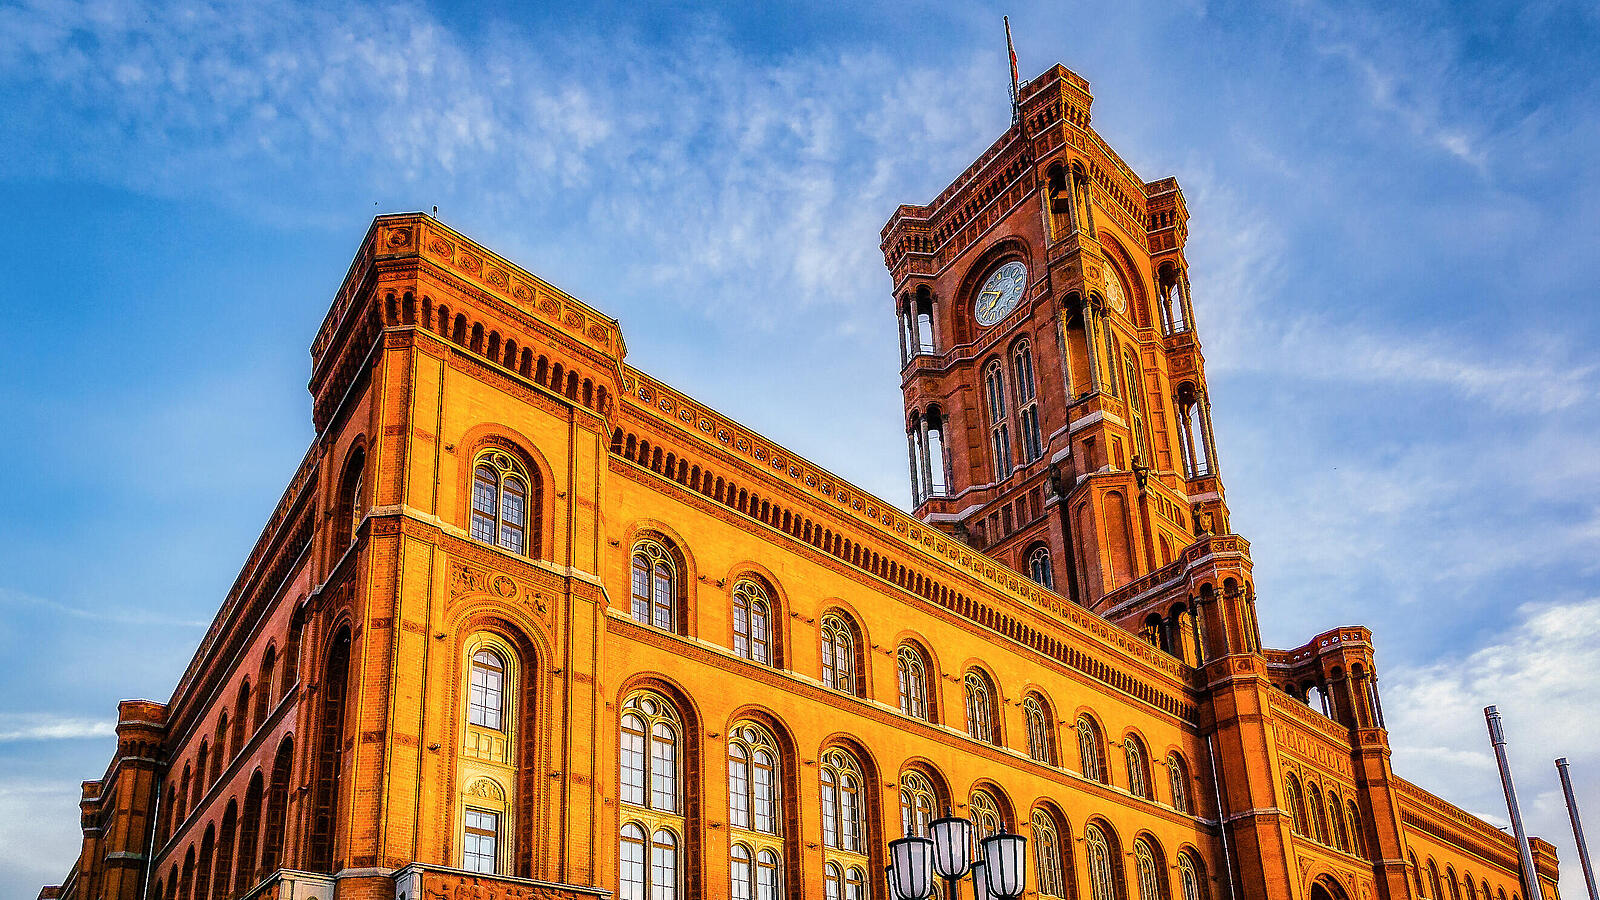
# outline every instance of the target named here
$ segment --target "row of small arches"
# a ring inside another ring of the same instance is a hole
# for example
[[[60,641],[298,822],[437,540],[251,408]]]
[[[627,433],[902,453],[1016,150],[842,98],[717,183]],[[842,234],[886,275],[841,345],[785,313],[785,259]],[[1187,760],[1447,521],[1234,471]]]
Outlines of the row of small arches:
[[[1295,833],[1329,847],[1361,857],[1366,857],[1366,841],[1360,813],[1353,798],[1342,799],[1334,787],[1329,786],[1326,791],[1313,779],[1307,779],[1303,784],[1294,772],[1284,774],[1284,793]]]
[[[1453,865],[1447,864],[1442,872],[1433,857],[1428,859],[1425,868],[1419,865],[1414,851],[1407,851],[1417,896],[1426,900],[1521,900],[1519,893],[1514,887],[1509,896],[1504,886],[1495,888],[1493,894],[1488,879],[1476,879],[1472,873],[1464,871],[1459,877]]]
[[[536,355],[526,346],[520,347],[514,339],[467,317],[463,312],[453,312],[445,303],[436,304],[425,295],[419,304],[411,291],[400,295],[390,292],[383,299],[386,325],[419,326],[567,398],[603,415],[610,413],[610,398],[605,386],[558,361],[553,363],[545,354]]]
[[[611,452],[674,481],[716,503],[760,521],[812,547],[1019,642],[1028,647],[1186,720],[1194,720],[1195,710],[1176,699],[991,606],[972,599],[913,568],[901,564],[767,498],[646,439],[618,429],[612,435]],[[1215,590],[1208,585],[1201,590]]]

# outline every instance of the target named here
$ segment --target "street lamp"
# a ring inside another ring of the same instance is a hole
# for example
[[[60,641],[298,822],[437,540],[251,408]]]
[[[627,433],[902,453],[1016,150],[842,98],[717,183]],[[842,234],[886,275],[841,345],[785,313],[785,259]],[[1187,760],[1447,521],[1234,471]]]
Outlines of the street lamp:
[[[1003,830],[980,841],[981,859],[972,859],[973,827],[969,820],[949,815],[930,824],[931,838],[908,837],[889,842],[891,864],[886,869],[890,900],[929,900],[933,893],[933,875],[944,878],[948,887],[948,900],[959,900],[958,882],[970,872],[974,882],[974,900],[1019,900],[1025,889],[1026,838]]]

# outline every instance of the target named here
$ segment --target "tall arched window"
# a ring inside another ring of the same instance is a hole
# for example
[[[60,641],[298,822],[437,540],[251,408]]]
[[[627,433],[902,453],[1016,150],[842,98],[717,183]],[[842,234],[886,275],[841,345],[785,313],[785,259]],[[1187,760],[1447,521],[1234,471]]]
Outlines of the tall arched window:
[[[476,652],[472,657],[469,684],[468,724],[499,731],[504,730],[504,692],[506,669],[504,661],[495,651],[484,649]]]
[[[1103,745],[1098,726],[1088,715],[1081,715],[1078,719],[1076,725],[1080,758],[1080,771],[1086,778],[1103,783],[1107,782],[1108,775],[1103,756]]]
[[[993,690],[987,677],[976,669],[966,675],[965,680],[967,731],[972,738],[991,743],[998,743],[995,726],[994,697]]]
[[[840,616],[831,614],[823,617],[820,628],[821,636],[822,680],[827,686],[840,691],[853,694],[857,693],[854,666],[855,646],[853,630]]]
[[[1365,857],[1367,853],[1364,831],[1362,827],[1360,814],[1354,800],[1347,800],[1346,805],[1346,815],[1348,828],[1350,851],[1359,856]]]
[[[677,577],[675,560],[662,545],[653,540],[644,540],[635,545],[632,556],[632,617],[637,622],[671,631],[677,631]]]
[[[773,660],[771,630],[772,626],[772,612],[771,603],[762,587],[749,579],[741,579],[735,585],[732,592],[733,600],[733,642],[735,654],[755,662],[771,665]]]
[[[935,815],[937,799],[928,778],[916,771],[905,771],[900,778],[900,799],[902,830],[903,836],[929,837],[929,830]]]
[[[1135,841],[1135,859],[1138,876],[1139,900],[1162,900],[1162,895],[1160,875],[1162,867],[1158,865],[1153,849],[1147,841],[1141,838]]]
[[[1142,741],[1135,734],[1128,734],[1124,741],[1125,757],[1128,773],[1130,794],[1146,799],[1153,799],[1151,790],[1146,761],[1147,757]]]
[[[863,795],[864,781],[859,764],[852,754],[840,748],[832,748],[823,755],[820,774],[823,839],[824,847],[856,854],[866,853]]]
[[[927,672],[923,656],[918,649],[908,644],[902,644],[897,651],[897,674],[900,710],[906,715],[925,720],[931,720],[927,700]]]
[[[987,367],[984,379],[987,409],[989,420],[992,456],[997,480],[1008,477],[1012,469],[1012,457],[1005,394],[1005,377],[999,361],[994,359]]]
[[[335,544],[340,551],[349,544],[354,542],[366,512],[363,487],[364,475],[364,452],[358,449],[352,455],[346,466],[346,471],[338,500],[340,508],[340,517],[338,525],[341,531],[341,540]]]
[[[509,453],[497,449],[480,454],[474,465],[470,533],[473,538],[518,554],[527,555],[531,483],[521,464]]]
[[[1048,589],[1054,589],[1054,579],[1051,555],[1048,547],[1041,544],[1032,549],[1028,554],[1027,563],[1028,576],[1038,584]]]
[[[1328,843],[1326,835],[1322,793],[1316,783],[1308,781],[1305,793],[1305,804],[1308,817],[1308,836],[1320,843]]]
[[[1186,851],[1181,851],[1178,858],[1178,877],[1180,892],[1180,900],[1205,900],[1204,882],[1200,874],[1201,870],[1193,855]]]
[[[1348,852],[1350,848],[1348,842],[1342,806],[1338,796],[1331,790],[1327,793],[1328,809],[1328,814],[1330,826],[1329,833],[1329,843],[1339,849]]]
[[[728,756],[729,824],[737,841],[748,847],[755,865],[750,873],[749,886],[756,900],[777,900],[781,890],[778,861],[783,850],[780,838],[781,826],[780,754],[773,737],[767,729],[753,722],[742,720],[729,729]]]
[[[1186,765],[1180,756],[1176,752],[1169,754],[1167,763],[1173,808],[1182,813],[1191,813],[1191,808],[1188,793],[1188,777]]]
[[[1305,812],[1299,782],[1294,773],[1287,773],[1284,777],[1284,799],[1291,817],[1293,831],[1297,834],[1304,836],[1309,836],[1306,829]]]
[[[1064,898],[1068,897],[1066,870],[1063,861],[1061,836],[1053,818],[1045,809],[1035,809],[1031,818],[1033,844],[1031,848],[1035,861],[1036,884],[1035,888],[1041,897]]]
[[[1053,730],[1048,713],[1043,702],[1035,695],[1031,694],[1024,698],[1023,705],[1027,725],[1029,754],[1032,759],[1052,766],[1056,764],[1054,746],[1052,738]]]
[[[985,838],[999,832],[1004,824],[998,803],[992,795],[984,790],[977,790],[972,794],[969,804],[969,819],[973,826],[973,839],[975,847]]]
[[[624,702],[620,725],[619,764],[623,823],[620,830],[619,900],[676,900],[680,878],[679,839],[685,828],[680,790],[681,736],[684,732],[675,708],[660,695],[645,690],[630,695]]]
[[[777,854],[770,847],[757,850],[742,842],[732,845],[730,861],[731,896],[737,900],[778,900],[782,891],[780,867]]]
[[[1124,353],[1124,370],[1127,388],[1127,401],[1132,420],[1132,426],[1136,452],[1145,465],[1151,465],[1151,458],[1145,430],[1140,370],[1135,353],[1127,349]]]
[[[1091,900],[1118,900],[1114,867],[1114,857],[1108,838],[1099,826],[1091,823],[1085,829],[1085,856],[1090,888]]]
[[[1018,410],[1023,453],[1026,461],[1031,462],[1043,456],[1044,448],[1040,426],[1031,353],[1028,343],[1024,341],[1018,343],[1013,351],[1013,380]]]
[[[845,867],[833,862],[827,862],[824,868],[824,900],[866,900],[867,894],[864,870],[858,866]]]

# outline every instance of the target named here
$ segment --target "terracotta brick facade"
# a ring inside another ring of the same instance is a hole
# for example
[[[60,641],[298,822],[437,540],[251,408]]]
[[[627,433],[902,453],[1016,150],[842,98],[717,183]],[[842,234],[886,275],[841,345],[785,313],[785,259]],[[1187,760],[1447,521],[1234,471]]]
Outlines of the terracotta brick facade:
[[[63,884],[40,894],[70,900],[377,900],[579,900],[674,884],[677,898],[724,897],[771,878],[787,900],[882,893],[886,843],[927,810],[990,818],[1049,845],[1047,867],[1030,875],[1030,897],[1292,898],[1521,900],[1515,848],[1505,835],[1392,773],[1369,631],[1342,627],[1286,652],[1260,647],[1248,542],[1229,530],[1183,253],[1187,211],[1175,181],[1140,181],[1090,127],[1088,83],[1057,66],[1024,86],[1019,122],[929,206],[901,206],[883,232],[905,347],[903,380],[917,510],[908,515],[627,364],[618,323],[423,214],[374,220],[312,346],[311,407],[318,434],[168,703],[123,702],[116,754],[102,779],[83,785],[83,853]],[[1026,271],[1014,307],[991,324],[978,324],[991,273],[1015,261]],[[1554,849],[1534,843],[1545,896],[1555,898]],[[1005,404],[990,407],[985,377],[998,366]]]

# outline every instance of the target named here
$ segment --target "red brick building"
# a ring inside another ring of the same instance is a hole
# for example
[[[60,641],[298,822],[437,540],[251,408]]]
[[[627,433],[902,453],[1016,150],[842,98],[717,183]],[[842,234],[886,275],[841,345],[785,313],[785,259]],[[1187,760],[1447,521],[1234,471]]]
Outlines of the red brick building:
[[[1175,180],[1140,180],[1091,127],[1088,83],[1058,66],[1023,87],[1018,122],[928,206],[901,206],[882,233],[900,324],[914,514],[900,511],[627,364],[619,323],[425,215],[381,216],[371,225],[312,345],[313,442],[169,701],[121,703],[117,750],[103,778],[83,784],[83,852],[63,883],[40,894],[74,900],[783,897],[798,900],[881,897],[886,843],[946,810],[1031,836],[1029,896],[1091,900],[1241,900],[1245,898],[1522,900],[1515,847],[1503,833],[1392,773],[1370,632],[1340,627],[1287,651],[1261,647],[1248,542],[1230,531],[1184,252],[1187,211]],[[1554,850],[1534,842],[1542,894],[1556,898]]]

